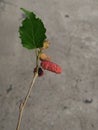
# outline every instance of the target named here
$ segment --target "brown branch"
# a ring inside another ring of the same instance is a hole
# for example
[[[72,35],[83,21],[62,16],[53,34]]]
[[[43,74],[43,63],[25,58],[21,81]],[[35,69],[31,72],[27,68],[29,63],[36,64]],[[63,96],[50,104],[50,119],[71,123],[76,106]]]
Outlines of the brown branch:
[[[19,113],[17,125],[16,130],[20,130],[20,126],[21,122],[24,109],[27,103],[29,97],[31,93],[31,91],[34,85],[35,81],[38,76],[38,73],[36,72],[33,78],[30,86],[25,98],[20,104],[19,109]]]

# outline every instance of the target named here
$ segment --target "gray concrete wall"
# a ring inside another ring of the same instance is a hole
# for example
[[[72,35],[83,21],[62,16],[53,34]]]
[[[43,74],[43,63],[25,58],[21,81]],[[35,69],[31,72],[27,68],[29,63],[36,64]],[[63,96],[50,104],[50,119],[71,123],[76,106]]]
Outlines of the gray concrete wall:
[[[50,72],[45,72],[45,76],[38,79],[33,90],[25,109],[21,126],[21,130],[98,130],[98,0],[0,0],[0,130],[15,130],[16,125],[18,116],[18,109],[20,102],[24,97],[28,89],[30,83],[32,79],[33,69],[35,65],[34,52],[27,50],[21,46],[18,31],[18,27],[19,27],[23,17],[20,7],[23,7],[30,10],[34,11],[43,21],[47,29],[47,36],[51,43],[51,47],[47,50],[47,54],[51,56],[52,60],[57,63],[62,67],[63,71],[61,75],[57,75]]]

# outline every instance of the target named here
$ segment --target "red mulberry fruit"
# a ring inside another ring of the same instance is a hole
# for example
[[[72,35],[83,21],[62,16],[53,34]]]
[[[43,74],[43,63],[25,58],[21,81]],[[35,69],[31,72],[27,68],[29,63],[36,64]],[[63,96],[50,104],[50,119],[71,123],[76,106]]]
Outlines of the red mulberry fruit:
[[[61,67],[58,65],[52,62],[48,61],[42,61],[41,64],[42,68],[49,71],[54,72],[58,74],[60,74],[62,71]]]

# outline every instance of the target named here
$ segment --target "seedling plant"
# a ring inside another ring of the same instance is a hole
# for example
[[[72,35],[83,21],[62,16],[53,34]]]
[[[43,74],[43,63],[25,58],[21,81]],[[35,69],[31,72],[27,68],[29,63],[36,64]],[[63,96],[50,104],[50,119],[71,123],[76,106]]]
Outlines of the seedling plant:
[[[19,114],[17,123],[16,130],[20,130],[20,128],[23,112],[26,105],[29,97],[31,93],[31,91],[34,85],[35,81],[38,78],[36,77],[40,77],[44,75],[44,71],[47,70],[53,72],[57,74],[60,74],[62,71],[61,67],[55,63],[51,61],[51,58],[44,53],[44,50],[48,48],[50,46],[50,42],[47,40],[46,33],[46,28],[45,28],[43,23],[41,19],[36,17],[36,15],[34,13],[27,10],[23,8],[20,9],[24,12],[24,13],[26,17],[23,19],[22,24],[19,28],[19,34],[21,41],[21,43],[23,46],[24,47],[30,50],[31,50],[31,49],[35,51],[36,66],[34,68],[33,73],[33,77],[29,88],[27,93],[25,97],[21,102],[19,108]]]

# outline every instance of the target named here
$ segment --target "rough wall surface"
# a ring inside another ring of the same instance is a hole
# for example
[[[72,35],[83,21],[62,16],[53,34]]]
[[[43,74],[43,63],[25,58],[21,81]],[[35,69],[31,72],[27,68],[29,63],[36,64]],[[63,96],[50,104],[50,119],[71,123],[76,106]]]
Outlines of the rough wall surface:
[[[48,38],[51,42],[51,45],[47,52],[52,58],[52,60],[62,66],[63,72],[61,75],[57,75],[50,72],[45,72],[45,77],[39,78],[34,87],[24,112],[21,128],[21,130],[98,130],[98,0],[26,0],[0,0],[0,130],[15,130],[16,125],[18,116],[18,109],[20,102],[24,97],[28,89],[30,82],[32,78],[32,74],[34,65],[34,52],[27,50],[21,46],[18,31],[18,27],[19,27],[23,17],[20,7],[24,7],[33,11],[43,20],[45,25],[47,29],[47,34]]]

